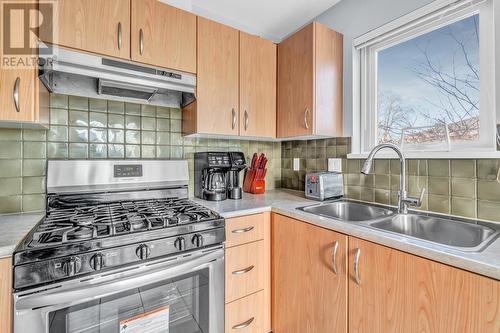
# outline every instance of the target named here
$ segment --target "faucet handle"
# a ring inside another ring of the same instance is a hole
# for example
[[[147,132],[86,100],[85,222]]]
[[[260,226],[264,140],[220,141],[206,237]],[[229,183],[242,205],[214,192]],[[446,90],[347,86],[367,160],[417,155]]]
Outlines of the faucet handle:
[[[422,188],[421,192],[419,196],[418,203],[418,207],[420,207],[423,201],[425,193],[426,193],[426,188]]]
[[[421,207],[424,197],[426,190],[425,188],[422,188],[421,192],[418,198],[411,197],[407,197],[404,201],[408,204],[415,207]]]

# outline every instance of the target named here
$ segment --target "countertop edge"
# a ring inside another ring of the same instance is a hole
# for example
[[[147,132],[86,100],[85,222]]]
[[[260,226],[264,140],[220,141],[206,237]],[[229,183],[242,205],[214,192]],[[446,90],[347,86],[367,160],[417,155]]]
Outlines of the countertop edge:
[[[0,260],[11,257],[19,244],[33,228],[38,223],[44,218],[44,212],[29,212],[31,213],[8,214],[0,215]]]

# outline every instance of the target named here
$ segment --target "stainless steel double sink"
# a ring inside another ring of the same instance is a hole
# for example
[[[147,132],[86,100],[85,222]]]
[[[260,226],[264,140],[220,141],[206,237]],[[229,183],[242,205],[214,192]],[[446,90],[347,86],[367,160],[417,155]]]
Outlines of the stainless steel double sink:
[[[371,228],[402,235],[438,244],[463,251],[474,252],[482,251],[497,238],[500,233],[500,229],[493,224],[483,223],[479,224],[469,221],[416,213],[404,214],[398,214],[392,209],[381,206],[355,202],[345,199],[298,208],[304,212],[345,222],[361,224]]]

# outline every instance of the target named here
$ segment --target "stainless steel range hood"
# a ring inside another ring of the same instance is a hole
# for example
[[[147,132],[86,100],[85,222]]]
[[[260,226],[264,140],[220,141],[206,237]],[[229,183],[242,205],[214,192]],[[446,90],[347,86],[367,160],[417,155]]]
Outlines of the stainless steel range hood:
[[[195,98],[196,76],[192,74],[166,69],[157,68],[125,61],[121,61],[89,54],[54,47],[52,54],[47,56],[40,55],[40,79],[51,92],[69,95],[114,100],[179,108],[191,103]]]

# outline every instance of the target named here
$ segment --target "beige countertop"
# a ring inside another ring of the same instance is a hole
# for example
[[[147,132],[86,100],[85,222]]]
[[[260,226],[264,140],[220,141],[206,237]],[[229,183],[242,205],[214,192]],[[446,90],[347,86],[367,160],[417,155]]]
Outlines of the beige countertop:
[[[17,246],[24,238],[28,233],[44,216],[44,212],[37,212],[35,213],[24,213],[0,215],[0,258],[3,258],[11,256]]]
[[[242,200],[227,200],[219,202],[210,202],[194,198],[195,201],[217,212],[226,218],[253,214],[266,211],[270,211],[284,215],[309,223],[399,250],[466,270],[500,280],[500,237],[493,241],[487,248],[480,252],[466,252],[394,233],[374,229],[365,225],[357,223],[350,223],[318,216],[298,210],[297,208],[313,204],[318,202],[305,199],[303,192],[283,190],[272,190],[262,195],[253,195],[244,193]]]

